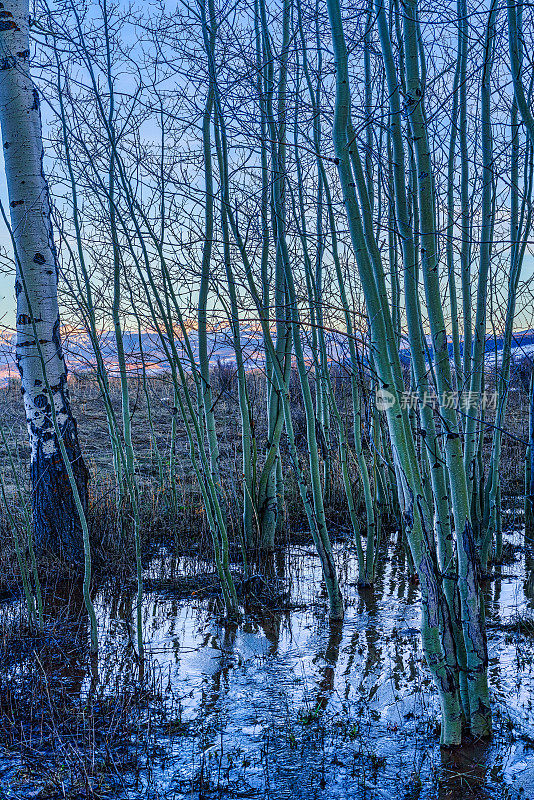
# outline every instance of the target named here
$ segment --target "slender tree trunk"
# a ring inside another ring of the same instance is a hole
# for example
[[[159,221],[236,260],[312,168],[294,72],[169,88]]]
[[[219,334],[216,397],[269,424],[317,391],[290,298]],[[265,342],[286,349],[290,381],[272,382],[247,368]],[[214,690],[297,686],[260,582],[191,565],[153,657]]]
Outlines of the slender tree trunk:
[[[454,180],[455,182],[457,141],[459,134],[459,126],[457,122],[459,110],[459,86],[463,55],[463,23],[459,26],[458,35],[458,50],[457,63],[454,77],[452,99],[452,122],[449,147],[447,169],[447,229],[446,250],[451,326],[455,373],[455,381],[457,389],[462,386],[462,365],[460,345],[458,306],[454,251],[455,207]],[[457,0],[457,15],[459,19],[464,12],[463,0]]]
[[[529,539],[533,539],[534,525],[534,423],[534,369],[531,374],[529,394],[529,436],[525,462],[525,536]]]
[[[469,505],[469,490],[463,463],[457,413],[441,402],[442,420],[447,429],[444,448],[457,541],[458,573],[458,585],[461,601],[461,612],[467,656],[471,732],[478,737],[490,736],[491,731],[491,714],[487,678],[488,659],[483,600],[480,588],[478,556],[475,550]],[[418,191],[421,220],[421,258],[425,292],[435,361],[436,383],[439,396],[443,399],[452,389],[452,379],[445,322],[439,294],[438,257],[435,232],[435,198],[432,177],[432,166],[424,107],[424,95],[425,87],[418,48],[417,19],[418,13],[417,0],[405,0],[403,24],[406,56],[407,114],[414,145],[418,174]],[[492,5],[488,25],[488,37],[493,24],[494,5]],[[478,329],[482,325],[479,312]],[[479,298],[484,290],[479,286]]]
[[[458,377],[458,385],[462,385],[463,381],[469,383],[471,374],[472,327],[471,269],[470,216],[468,130],[467,107],[467,65],[469,26],[469,22],[465,0],[460,0],[457,5],[458,17],[458,58],[459,80],[459,99],[458,122],[460,165],[461,180],[460,189],[461,221],[461,253],[460,257],[463,323],[463,374]]]
[[[84,510],[87,506],[88,473],[82,458],[78,441],[76,424],[71,410],[67,385],[67,370],[62,352],[57,296],[58,262],[53,240],[48,187],[44,174],[39,95],[31,79],[29,64],[29,0],[13,0],[4,4],[0,10],[0,121],[9,200],[13,243],[16,253],[17,338],[16,351],[31,447],[30,466],[35,540],[39,547],[72,561],[81,561],[83,554],[82,530],[67,472],[54,428],[50,403],[54,403],[59,428],[74,475]],[[49,396],[43,372],[44,368],[51,390]]]

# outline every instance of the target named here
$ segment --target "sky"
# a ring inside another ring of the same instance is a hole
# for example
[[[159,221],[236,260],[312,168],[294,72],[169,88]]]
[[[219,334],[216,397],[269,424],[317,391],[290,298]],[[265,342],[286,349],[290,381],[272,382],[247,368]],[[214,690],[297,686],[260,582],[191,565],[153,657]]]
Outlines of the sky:
[[[15,320],[15,305],[14,282],[14,273],[5,275],[0,273],[0,328],[8,326],[13,327]],[[0,199],[5,209],[8,209],[7,194],[7,190],[3,160],[3,156],[0,156]],[[0,251],[11,253],[12,249],[11,239],[2,219],[0,222]]]
[[[0,274],[0,329],[14,327],[15,317],[14,274]],[[2,155],[0,155],[0,198],[7,211],[8,206],[7,199],[7,190]],[[9,235],[2,220],[0,220],[0,251],[11,253],[11,243]],[[523,277],[531,277],[534,273],[534,258],[527,254],[524,265],[523,272]],[[516,325],[520,328],[524,328],[532,324],[531,316],[520,309]],[[46,141],[46,111],[44,111],[44,132]]]

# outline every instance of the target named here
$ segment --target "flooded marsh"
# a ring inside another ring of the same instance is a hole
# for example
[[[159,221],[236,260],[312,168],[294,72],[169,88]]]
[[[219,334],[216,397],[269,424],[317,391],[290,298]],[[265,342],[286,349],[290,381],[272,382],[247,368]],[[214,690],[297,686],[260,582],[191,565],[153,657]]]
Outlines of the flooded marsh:
[[[225,622],[219,597],[206,579],[204,588],[184,590],[184,578],[209,572],[211,562],[159,553],[146,569],[143,626],[146,652],[143,681],[134,652],[133,593],[110,582],[94,598],[99,627],[100,663],[92,666],[85,650],[72,648],[62,653],[60,638],[50,659],[33,647],[12,654],[2,680],[13,696],[33,681],[34,703],[27,697],[26,719],[3,697],[2,714],[1,797],[29,797],[220,798],[434,798],[455,800],[534,797],[534,701],[532,559],[525,555],[521,528],[507,533],[508,564],[496,566],[484,589],[488,632],[490,686],[495,708],[495,733],[491,742],[466,744],[461,750],[442,750],[439,745],[439,707],[421,647],[418,584],[409,573],[403,550],[392,540],[373,589],[359,589],[355,584],[355,556],[351,542],[338,542],[335,549],[347,603],[344,622],[330,622],[318,558],[311,544],[292,545],[263,564],[263,585],[276,586],[279,593],[269,604],[248,596],[244,618],[238,623]],[[20,612],[16,601],[4,601],[1,612],[4,633]],[[81,618],[79,635],[86,636],[86,623]],[[70,716],[70,730],[62,724],[62,715]],[[59,637],[66,621],[55,620]],[[71,730],[75,719],[79,735]]]

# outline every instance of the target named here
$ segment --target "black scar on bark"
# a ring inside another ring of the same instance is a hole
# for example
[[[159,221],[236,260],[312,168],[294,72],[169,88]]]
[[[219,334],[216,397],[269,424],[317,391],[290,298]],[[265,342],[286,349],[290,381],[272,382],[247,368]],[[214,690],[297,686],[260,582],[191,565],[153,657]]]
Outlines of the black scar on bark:
[[[16,59],[12,56],[7,56],[0,61],[0,71],[3,71],[15,68],[17,65]]]
[[[39,408],[45,408],[48,403],[48,398],[46,393],[44,393],[36,396],[34,400],[34,404]]]
[[[38,92],[36,88],[33,88],[33,104],[31,108],[31,110],[39,110],[40,104],[39,96]]]
[[[30,316],[26,314],[20,314],[17,318],[17,324],[20,325],[30,325],[32,322],[32,320]],[[34,321],[35,323],[39,323],[42,322],[42,318],[36,318]]]
[[[60,336],[60,325],[59,314],[54,324],[52,334],[52,341],[56,349],[57,354],[59,359],[63,360],[63,356],[62,347]],[[62,380],[64,384],[66,381],[66,375],[62,375]]]
[[[41,253],[37,252],[34,257],[33,260],[34,263],[41,265],[47,262],[45,258]]]
[[[15,294],[18,299],[18,297],[23,289],[23,287],[20,281],[18,280],[16,280],[15,285]]]

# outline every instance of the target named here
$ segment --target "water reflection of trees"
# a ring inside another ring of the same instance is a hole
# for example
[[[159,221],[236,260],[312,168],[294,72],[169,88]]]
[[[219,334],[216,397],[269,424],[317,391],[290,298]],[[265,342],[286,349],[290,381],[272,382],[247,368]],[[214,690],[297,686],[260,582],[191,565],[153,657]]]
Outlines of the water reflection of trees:
[[[244,704],[233,709],[231,692],[238,684],[237,667],[244,663],[240,636],[248,633],[264,646],[260,656],[272,660],[275,669],[266,668],[255,688],[261,696],[258,703],[263,712],[270,701],[275,706],[285,687],[268,685],[285,657],[286,638],[291,641],[293,625],[297,638],[310,620],[317,636],[299,644],[299,658],[302,643],[307,655],[313,651],[313,680],[309,708],[328,725],[332,719],[326,713],[336,705],[331,702],[336,690],[341,652],[346,700],[352,687],[360,688],[359,698],[369,707],[369,692],[375,684],[381,689],[386,668],[391,669],[391,684],[396,694],[416,685],[420,671],[412,629],[415,606],[419,587],[410,579],[403,550],[392,550],[392,558],[379,571],[374,589],[354,590],[356,615],[342,623],[328,623],[324,607],[309,608],[304,615],[270,609],[257,609],[238,626],[222,624],[216,608],[208,601],[174,601],[168,598],[154,598],[145,603],[144,618],[147,640],[160,637],[165,627],[164,650],[174,655],[174,666],[179,680],[172,680],[178,693],[188,662],[183,658],[190,645],[205,662],[197,664],[198,680],[194,687],[195,718],[204,748],[215,745],[225,737],[232,736],[228,723],[233,727],[248,715],[255,716]],[[493,778],[488,772],[493,756],[486,747],[467,744],[462,752],[444,751],[441,757],[440,779],[436,797],[440,800],[463,800],[490,785]],[[68,691],[79,697],[88,675],[87,664],[70,651],[60,665],[49,660],[42,663],[51,680],[64,681]],[[87,634],[82,595],[69,586],[67,598],[58,593],[48,599],[47,614],[60,616],[66,604],[80,611],[79,627],[82,637]],[[112,596],[107,602],[106,617],[128,628],[132,618],[131,598],[127,593]],[[486,604],[489,618],[499,618],[501,582],[498,577],[486,587]],[[116,675],[127,681],[134,653],[125,642],[121,664],[115,663]],[[296,588],[309,578],[309,564],[302,558],[290,567]],[[534,572],[534,547],[525,551],[526,580],[525,594]],[[493,684],[498,690],[505,682],[498,667],[492,664]],[[273,562],[271,575],[278,578],[286,567]],[[284,755],[289,761],[298,754]],[[396,604],[392,614],[393,597]],[[344,632],[346,641],[342,650]]]
[[[524,584],[524,590],[526,597],[530,600],[534,600],[534,534],[530,532],[525,534],[525,562],[526,578]]]
[[[52,632],[58,631],[64,646],[58,648],[43,646],[39,653],[34,653],[37,680],[44,695],[52,705],[52,696],[57,693],[61,694],[63,701],[74,703],[79,701],[83,684],[87,674],[88,660],[87,649],[88,619],[83,597],[82,580],[59,581],[52,586],[47,587],[43,593],[45,619]],[[92,689],[96,680],[96,662],[92,661],[93,672]]]
[[[315,709],[316,713],[325,711],[335,688],[335,675],[343,634],[343,625],[341,621],[337,620],[329,620],[329,634],[324,652],[319,655],[324,661],[324,665],[320,668],[315,702]]]

